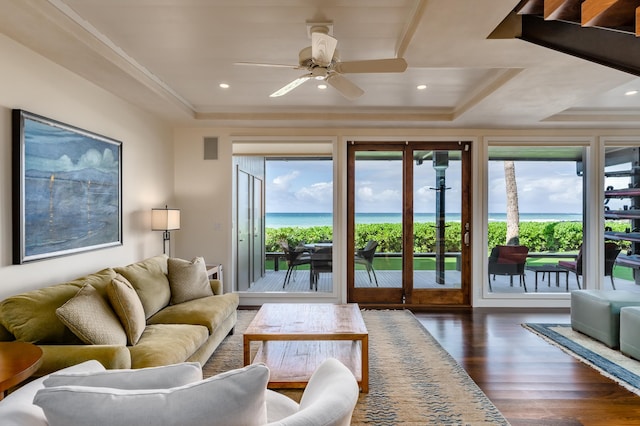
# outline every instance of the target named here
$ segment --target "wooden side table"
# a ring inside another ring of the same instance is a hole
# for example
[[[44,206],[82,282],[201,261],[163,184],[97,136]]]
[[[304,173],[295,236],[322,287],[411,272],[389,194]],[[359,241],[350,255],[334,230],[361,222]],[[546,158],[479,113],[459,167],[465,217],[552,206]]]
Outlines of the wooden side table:
[[[43,353],[42,349],[33,344],[24,342],[13,341],[11,342],[0,342],[0,399],[3,399],[7,390],[17,385],[27,379],[38,370],[42,362]]]

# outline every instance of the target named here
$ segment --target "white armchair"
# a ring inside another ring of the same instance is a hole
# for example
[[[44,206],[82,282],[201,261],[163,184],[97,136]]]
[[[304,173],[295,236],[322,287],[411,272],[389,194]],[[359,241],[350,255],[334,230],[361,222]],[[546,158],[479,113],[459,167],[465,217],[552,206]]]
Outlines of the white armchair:
[[[359,387],[355,378],[349,369],[338,360],[330,358],[326,360],[316,369],[304,391],[299,405],[284,395],[271,391],[267,391],[267,415],[270,426],[311,426],[316,425],[339,426],[346,426],[350,425],[352,414],[359,396]]]
[[[181,424],[185,425],[216,424],[242,424],[295,426],[332,425],[348,425],[359,394],[359,388],[353,374],[339,360],[327,359],[314,373],[302,396],[300,404],[279,393],[266,389],[268,374],[266,367],[259,365],[223,373],[217,376],[202,380],[200,364],[194,363],[134,370],[106,370],[98,361],[89,361],[35,380],[13,392],[0,402],[0,423],[4,426],[49,426],[53,424],[79,424],[89,422],[94,425],[135,424],[138,417],[157,417],[155,424]],[[135,383],[143,383],[143,389],[136,389]],[[193,371],[195,364],[199,371]]]

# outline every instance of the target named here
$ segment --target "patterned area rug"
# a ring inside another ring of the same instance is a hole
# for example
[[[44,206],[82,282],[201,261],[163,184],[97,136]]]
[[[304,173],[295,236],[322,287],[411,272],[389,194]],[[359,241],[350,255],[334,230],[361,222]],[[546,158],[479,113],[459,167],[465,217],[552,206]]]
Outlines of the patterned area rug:
[[[364,311],[362,313],[369,333],[370,377],[370,390],[368,394],[361,393],[352,420],[353,425],[365,424],[378,425],[509,425],[503,416],[458,363],[450,356],[409,311]],[[242,367],[242,335],[256,311],[239,311],[239,318],[234,335],[227,337],[203,368],[206,377],[228,370]],[[299,402],[302,390],[280,390],[285,394]]]
[[[625,356],[620,351],[609,348],[605,345],[581,333],[574,331],[569,324],[543,324],[529,323],[522,326],[540,336],[548,342],[554,345],[588,365],[597,370],[603,375],[615,381],[635,394],[640,395],[640,362]]]

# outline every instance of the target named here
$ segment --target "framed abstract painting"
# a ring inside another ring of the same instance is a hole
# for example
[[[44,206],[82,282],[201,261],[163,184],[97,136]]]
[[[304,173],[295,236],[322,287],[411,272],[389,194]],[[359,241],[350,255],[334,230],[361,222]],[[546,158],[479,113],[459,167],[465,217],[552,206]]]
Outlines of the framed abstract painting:
[[[12,112],[12,134],[13,138],[12,167],[13,263],[17,264],[114,246],[122,245],[122,142],[18,109]]]

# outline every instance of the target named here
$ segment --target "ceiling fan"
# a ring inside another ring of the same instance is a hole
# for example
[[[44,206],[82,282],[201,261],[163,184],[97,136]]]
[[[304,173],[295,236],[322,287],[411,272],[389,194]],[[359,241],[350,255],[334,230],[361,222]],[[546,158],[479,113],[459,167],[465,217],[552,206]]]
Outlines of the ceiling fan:
[[[321,23],[323,24],[308,24],[312,42],[310,46],[303,49],[299,52],[299,65],[290,65],[246,62],[236,62],[237,65],[272,67],[284,67],[309,71],[271,94],[270,97],[278,97],[284,95],[310,79],[323,80],[340,92],[346,98],[352,100],[361,96],[364,92],[361,88],[342,75],[344,74],[359,73],[398,73],[406,71],[407,63],[403,58],[397,58],[340,62],[337,49],[337,40],[329,34],[329,28],[331,24]]]

